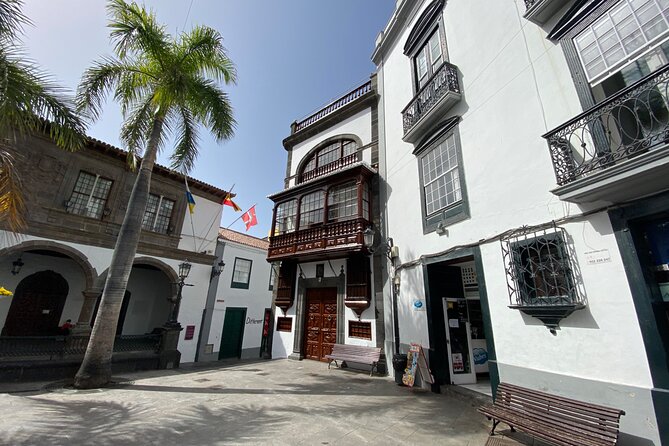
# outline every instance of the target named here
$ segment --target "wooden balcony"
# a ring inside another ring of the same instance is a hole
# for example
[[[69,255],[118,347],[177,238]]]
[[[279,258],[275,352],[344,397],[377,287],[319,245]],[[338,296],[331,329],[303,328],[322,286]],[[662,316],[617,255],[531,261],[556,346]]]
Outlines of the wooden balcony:
[[[267,260],[272,261],[298,257],[303,258],[313,257],[314,258],[333,257],[343,253],[365,252],[363,232],[372,223],[362,218],[348,220],[322,224],[293,232],[277,235],[271,237]]]
[[[300,176],[298,184],[308,181],[321,176],[326,175],[358,162],[360,159],[358,153],[353,153],[343,157],[333,162],[320,166],[315,169],[305,172]]]

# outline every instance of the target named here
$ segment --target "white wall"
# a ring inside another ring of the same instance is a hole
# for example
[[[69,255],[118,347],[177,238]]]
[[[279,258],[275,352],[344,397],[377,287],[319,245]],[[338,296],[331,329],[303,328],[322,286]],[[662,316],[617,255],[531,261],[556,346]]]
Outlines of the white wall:
[[[132,269],[126,290],[131,293],[123,326],[122,335],[139,335],[149,333],[156,327],[160,327],[166,323],[170,315],[171,305],[166,298],[172,297],[172,286],[169,279],[162,271],[140,268],[136,266]]]
[[[271,307],[272,293],[269,289],[269,282],[271,265],[266,261],[267,251],[226,240],[223,255],[225,267],[219,279],[219,283],[209,337],[207,343],[213,344],[213,352],[220,352],[221,338],[227,307],[239,307],[247,309],[243,338],[242,349],[260,348],[262,335],[262,322],[264,315],[264,310]],[[236,257],[252,260],[249,289],[231,288],[232,277]],[[254,322],[259,319],[260,323]]]
[[[181,239],[177,248],[189,251],[199,252],[205,252],[210,255],[214,253],[216,244],[223,206],[219,203],[208,200],[198,195],[192,191],[196,204],[194,212],[191,216],[187,206],[181,230]]]

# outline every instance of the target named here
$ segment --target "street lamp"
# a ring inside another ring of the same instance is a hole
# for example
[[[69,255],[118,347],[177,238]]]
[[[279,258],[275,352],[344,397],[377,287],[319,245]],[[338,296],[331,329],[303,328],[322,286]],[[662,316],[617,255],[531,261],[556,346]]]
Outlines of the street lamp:
[[[19,258],[12,263],[12,268],[11,273],[14,275],[20,274],[19,273],[21,269],[23,265],[24,267],[24,263],[21,258],[20,256]]]
[[[176,283],[177,287],[177,294],[175,298],[170,299],[172,306],[170,317],[166,325],[171,328],[181,328],[181,327],[178,321],[178,317],[182,295],[183,286],[192,286],[194,285],[184,283],[189,274],[192,266],[187,259],[178,266],[179,282]]]
[[[213,280],[213,278],[218,276],[222,273],[225,266],[225,262],[221,259],[217,264],[212,267],[211,277]]]

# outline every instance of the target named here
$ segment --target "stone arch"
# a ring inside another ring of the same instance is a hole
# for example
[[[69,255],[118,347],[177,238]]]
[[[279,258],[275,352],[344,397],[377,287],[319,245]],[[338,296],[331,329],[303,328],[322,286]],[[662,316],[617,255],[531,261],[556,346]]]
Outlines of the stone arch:
[[[151,257],[136,257],[133,262],[133,266],[139,264],[152,266],[164,273],[171,283],[177,283],[180,281],[176,271],[168,264],[158,259]],[[95,289],[102,290],[104,287],[109,268],[107,268],[95,279]]]
[[[94,285],[98,275],[96,270],[91,264],[83,253],[72,247],[64,244],[49,240],[29,240],[7,248],[0,249],[0,257],[10,257],[25,252],[33,250],[47,250],[56,252],[65,255],[78,264],[84,274],[86,289],[91,289]]]
[[[303,172],[303,170],[306,164],[318,151],[326,146],[331,143],[338,140],[352,140],[357,144],[359,149],[363,146],[361,138],[354,134],[340,134],[327,138],[320,142],[315,146],[306,154],[302,158],[299,163],[295,174],[299,177]]]

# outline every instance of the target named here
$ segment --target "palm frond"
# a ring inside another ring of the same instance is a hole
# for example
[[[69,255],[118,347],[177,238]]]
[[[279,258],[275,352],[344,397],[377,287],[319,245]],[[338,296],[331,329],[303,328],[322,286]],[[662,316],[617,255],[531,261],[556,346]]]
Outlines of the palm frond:
[[[5,57],[0,59],[0,70],[3,74],[1,82],[2,100],[0,104],[0,134],[6,135],[24,136],[32,132],[42,131],[47,132],[59,147],[69,150],[75,150],[81,147],[85,141],[85,122],[74,110],[74,105],[72,100],[66,96],[64,89],[55,85],[50,76],[40,72],[35,64],[27,60],[15,60]]]
[[[85,113],[91,120],[97,120],[100,115],[107,96],[118,84],[121,78],[127,71],[128,66],[121,62],[112,58],[105,57],[100,61],[95,62],[92,66],[85,71],[79,84],[77,91],[77,107],[80,112]]]
[[[123,0],[109,0],[107,10],[111,20],[108,26],[111,30],[110,35],[116,53],[121,60],[125,59],[128,54],[145,53],[160,61],[168,50],[169,35],[165,31],[164,26],[159,25],[153,12],[148,11],[134,2],[129,3]]]
[[[187,98],[187,105],[191,111],[195,119],[207,127],[212,134],[219,142],[230,139],[234,134],[236,122],[233,116],[233,111],[227,94],[223,91],[211,80],[198,77],[194,77],[189,84],[186,92]]]
[[[129,161],[135,161],[128,164],[134,169],[136,162],[136,155],[142,153],[145,147],[148,132],[149,133],[152,120],[155,111],[152,96],[146,96],[133,108],[125,120],[121,132],[121,138],[129,153]]]
[[[17,233],[26,227],[24,216],[25,210],[25,206],[20,178],[14,164],[14,157],[0,145],[0,222],[4,222],[12,232]]]
[[[22,12],[22,8],[23,4],[22,0],[2,0],[0,3],[0,39],[8,41],[18,38],[23,32],[23,26],[33,24]]]
[[[219,32],[209,27],[203,26],[196,26],[187,33],[181,34],[178,50],[180,61],[185,67],[190,68],[192,73],[205,75],[219,81],[223,81],[227,84],[236,83],[237,77],[236,69],[233,63],[228,56],[225,48],[223,45],[223,38]]]
[[[177,137],[177,142],[174,151],[170,157],[171,163],[171,168],[178,170],[185,174],[190,172],[198,155],[198,146],[199,138],[197,128],[197,124],[191,112],[185,107],[180,107],[178,114],[179,116],[179,133]]]

